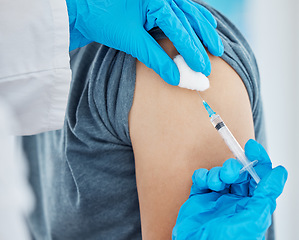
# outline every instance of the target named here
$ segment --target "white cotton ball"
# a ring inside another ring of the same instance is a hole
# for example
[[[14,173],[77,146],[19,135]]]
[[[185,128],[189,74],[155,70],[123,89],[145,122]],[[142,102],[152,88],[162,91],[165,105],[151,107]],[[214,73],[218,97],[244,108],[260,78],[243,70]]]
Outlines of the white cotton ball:
[[[178,86],[182,88],[199,91],[204,91],[208,89],[210,85],[209,80],[203,73],[193,71],[186,63],[184,59],[181,55],[177,55],[173,60],[176,64],[179,70],[180,74],[180,82]]]

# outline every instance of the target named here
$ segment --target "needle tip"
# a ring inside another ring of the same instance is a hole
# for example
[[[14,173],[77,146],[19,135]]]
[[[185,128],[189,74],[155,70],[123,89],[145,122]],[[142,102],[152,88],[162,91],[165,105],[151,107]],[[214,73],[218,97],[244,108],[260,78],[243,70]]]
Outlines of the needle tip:
[[[198,91],[196,91],[198,95],[199,95],[203,102],[205,102],[201,96]]]

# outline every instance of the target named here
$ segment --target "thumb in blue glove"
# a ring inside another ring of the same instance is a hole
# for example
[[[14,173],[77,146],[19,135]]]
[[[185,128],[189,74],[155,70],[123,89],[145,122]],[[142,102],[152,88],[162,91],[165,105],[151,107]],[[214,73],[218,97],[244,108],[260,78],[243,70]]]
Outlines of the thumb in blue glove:
[[[196,170],[192,176],[193,184],[189,198],[181,208],[178,216],[176,225],[173,230],[173,239],[263,239],[266,231],[271,223],[271,216],[276,206],[276,199],[282,192],[287,176],[287,172],[282,166],[272,169],[270,159],[264,148],[254,140],[249,140],[245,147],[246,156],[253,160],[259,160],[259,164],[255,167],[262,179],[256,188],[249,183],[253,179],[247,174],[238,174],[242,166],[234,159],[230,159],[225,162],[222,167],[217,167],[210,170],[202,169]],[[240,186],[241,192],[236,191],[232,186]]]
[[[264,239],[266,231],[271,224],[271,217],[276,207],[276,200],[282,192],[287,178],[287,171],[281,166],[280,166],[270,171],[261,181],[256,188],[252,197],[242,197],[231,194],[225,194],[221,196],[218,196],[214,206],[217,209],[211,209],[219,212],[213,217],[209,214],[212,214],[206,210],[196,217],[205,217],[209,216],[205,222],[200,227],[196,226],[197,230],[193,237],[189,237],[185,239],[209,239],[213,240],[220,239]]]
[[[171,40],[178,51],[184,58],[186,62],[193,70],[204,73],[207,77],[211,71],[211,65],[204,46],[214,55],[219,56],[223,55],[223,45],[221,40],[215,29],[217,24],[211,13],[207,9],[200,5],[189,0],[87,0],[83,1],[77,0],[66,0],[68,8],[70,27],[70,50],[83,46],[92,41],[94,41],[125,52],[137,58],[147,66],[151,68],[155,71],[168,83],[174,85],[179,85],[180,75],[176,65],[147,31],[158,26],[166,35]]]

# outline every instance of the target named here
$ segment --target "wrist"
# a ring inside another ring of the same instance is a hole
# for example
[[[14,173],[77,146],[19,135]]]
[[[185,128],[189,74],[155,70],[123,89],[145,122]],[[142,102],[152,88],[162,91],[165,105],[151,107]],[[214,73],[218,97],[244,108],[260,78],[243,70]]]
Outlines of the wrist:
[[[77,5],[76,0],[66,0],[67,10],[69,18],[69,21],[70,31],[74,28],[76,20],[77,12]]]

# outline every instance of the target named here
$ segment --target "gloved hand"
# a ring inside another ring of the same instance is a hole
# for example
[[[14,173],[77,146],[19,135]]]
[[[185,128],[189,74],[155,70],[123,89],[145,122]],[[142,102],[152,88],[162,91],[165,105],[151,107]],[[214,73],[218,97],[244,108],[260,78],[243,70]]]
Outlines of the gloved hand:
[[[217,24],[210,12],[204,7],[189,0],[83,0],[66,0],[68,9],[70,26],[70,50],[83,46],[94,41],[125,52],[137,58],[147,66],[153,69],[157,73],[168,83],[174,85],[179,85],[179,72],[176,65],[147,31],[157,26],[161,29],[172,42],[178,51],[184,58],[186,62],[194,71],[201,72],[208,76],[211,71],[211,65],[207,54],[199,38],[203,41],[203,43],[213,55],[221,56],[224,50],[222,42],[215,29]]]
[[[256,186],[253,179],[246,173],[239,174],[239,170],[243,167],[234,159],[230,159],[225,162],[222,167],[215,167],[209,171],[205,169],[200,169],[195,171],[192,177],[193,183],[189,199],[184,203],[180,210],[172,235],[173,240],[195,240],[207,239],[212,240],[227,239],[225,240],[236,239],[240,240],[247,239],[264,239],[266,231],[271,223],[271,216],[276,207],[276,199],[281,194],[287,178],[287,171],[281,166],[272,169],[271,162],[268,155],[263,147],[254,140],[249,140],[245,147],[245,153],[249,160],[257,160],[259,161],[255,169],[261,178],[260,183]]]

